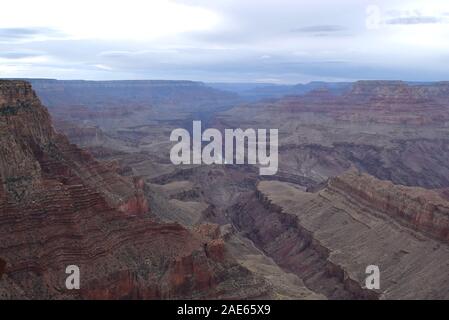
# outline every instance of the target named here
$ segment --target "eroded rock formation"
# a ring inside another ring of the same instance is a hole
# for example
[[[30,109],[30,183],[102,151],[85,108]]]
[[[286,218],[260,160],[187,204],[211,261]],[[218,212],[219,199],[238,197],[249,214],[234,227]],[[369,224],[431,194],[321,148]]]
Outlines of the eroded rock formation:
[[[40,103],[30,85],[22,81],[0,81],[0,256],[6,265],[0,287],[0,298],[108,298],[240,298],[259,297],[267,294],[267,289],[263,281],[235,262],[222,245],[218,235],[211,236],[207,233],[189,230],[176,223],[160,223],[151,214],[150,204],[144,193],[145,186],[142,179],[122,177],[108,166],[97,161],[87,152],[70,143],[63,135],[54,132],[48,111]],[[65,288],[66,270],[67,265],[78,265],[81,272],[81,289],[70,291]]]
[[[298,275],[308,287],[331,298],[420,299],[448,299],[449,275],[446,271],[449,266],[449,249],[447,240],[448,202],[436,193],[428,190],[400,186],[351,170],[343,175],[329,180],[325,186],[313,192],[307,192],[292,184],[275,181],[264,181],[259,183],[256,193],[247,195],[238,205],[231,209],[236,224],[241,230],[282,267]],[[369,290],[365,289],[366,269],[367,265],[377,265],[380,269],[380,290]]]
[[[307,178],[317,182],[322,182],[333,176],[339,175],[353,166],[378,178],[392,181],[396,184],[429,188],[445,188],[449,186],[449,138],[449,104],[447,98],[448,86],[446,82],[426,84],[412,84],[400,81],[357,81],[345,93],[337,94],[324,90],[316,90],[300,96],[289,96],[273,101],[266,101],[239,106],[216,116],[214,126],[220,128],[277,128],[279,132],[279,168],[278,175],[287,176],[297,180]]]

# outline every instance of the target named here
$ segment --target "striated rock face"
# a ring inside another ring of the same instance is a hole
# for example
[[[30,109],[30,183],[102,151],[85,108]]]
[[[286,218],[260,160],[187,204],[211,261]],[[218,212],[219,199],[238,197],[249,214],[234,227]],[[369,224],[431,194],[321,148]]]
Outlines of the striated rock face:
[[[49,299],[72,298],[102,298],[106,299],[129,298],[244,298],[265,296],[267,290],[263,281],[255,277],[246,269],[237,264],[221,245],[219,235],[212,239],[208,234],[188,230],[177,223],[160,223],[151,216],[143,179],[121,177],[109,166],[98,162],[88,153],[69,143],[66,138],[53,130],[48,112],[40,103],[30,85],[22,81],[0,81],[0,263],[3,278],[0,284],[0,298],[34,298]],[[81,273],[81,290],[67,290],[65,286],[67,265],[78,265]]]
[[[365,290],[359,285],[353,286],[341,267],[333,263],[329,259],[330,251],[314,238],[312,233],[301,225],[294,215],[284,212],[280,206],[271,202],[266,195],[258,190],[254,193],[242,195],[239,203],[231,207],[229,211],[233,217],[233,223],[267,255],[273,259],[281,268],[298,276],[309,289],[330,299],[377,299],[377,293]],[[262,182],[263,185],[269,182]]]
[[[272,257],[281,266],[299,276],[308,287],[331,298],[417,299],[449,299],[449,248],[447,240],[447,201],[434,192],[418,188],[411,188],[395,185],[351,170],[342,176],[331,179],[321,188],[313,192],[306,192],[289,183],[274,181],[263,181],[259,183],[255,194],[245,197],[232,212],[235,224],[251,238],[257,246]],[[370,290],[365,289],[366,269],[367,265],[377,265],[380,270],[380,289]]]
[[[362,102],[380,100],[388,100],[398,102],[410,102],[410,100],[419,100],[423,101],[427,100],[414,88],[401,81],[356,81],[351,89],[346,95],[346,97]]]
[[[328,188],[336,192],[342,192],[350,195],[361,202],[366,203],[378,210],[387,214],[393,218],[417,230],[436,238],[449,243],[449,201],[441,197],[437,192],[420,188],[415,188],[395,185],[389,181],[382,181],[366,174],[359,173],[355,170],[351,170],[341,176],[330,179],[328,184]]]
[[[256,222],[251,223],[252,227],[258,226],[260,221],[264,220],[264,209],[260,205],[253,205],[252,201],[245,202],[245,210],[239,210],[241,206],[234,206],[235,202],[239,200],[239,196],[252,191],[255,187],[257,171],[237,166],[203,166],[195,168],[182,170],[158,177],[152,181],[158,181],[159,185],[152,183],[148,185],[155,190],[162,190],[162,194],[173,199],[178,199],[173,205],[190,207],[192,203],[208,204],[207,209],[201,212],[201,206],[197,206],[195,212],[185,211],[180,215],[173,209],[167,210],[155,205],[153,212],[162,218],[177,221],[183,224],[193,225],[195,231],[211,240],[205,247],[208,257],[214,260],[219,260],[229,252],[235,257],[240,264],[255,274],[264,278],[271,290],[270,299],[325,299],[325,295],[317,294],[308,288],[301,279],[290,271],[282,268],[269,256],[256,247],[253,242],[245,236],[245,230],[240,233],[232,219],[234,215],[226,210],[233,206],[242,217],[251,219],[255,216]],[[152,201],[161,203],[155,197]],[[198,226],[199,221],[204,222]],[[260,232],[264,233],[266,229]]]
[[[288,176],[298,181],[308,179],[318,183],[325,181],[330,177],[339,175],[353,166],[382,180],[389,180],[396,184],[429,188],[447,188],[449,184],[449,135],[449,122],[448,83],[412,84],[399,81],[358,81],[353,84],[348,92],[338,95],[322,90],[316,90],[301,96],[288,96],[275,101],[267,101],[239,106],[216,115],[214,126],[221,128],[279,128],[279,167],[278,176]],[[310,187],[310,183],[298,183]]]
[[[97,126],[88,124],[82,124],[78,122],[77,124],[61,120],[54,122],[55,130],[62,133],[69,138],[70,142],[83,147],[96,146],[105,144],[107,138],[103,131]]]
[[[180,102],[197,98],[201,95],[200,99],[213,100],[223,96],[229,99],[236,98],[235,94],[207,87],[204,83],[191,81],[147,80],[105,81],[58,80],[46,79],[31,79],[31,83],[40,96],[44,103],[54,106],[71,104],[81,106],[106,106],[111,102],[116,106],[123,108],[123,103],[135,105],[146,105],[154,103],[165,102],[169,103]]]
[[[36,79],[30,80],[39,97],[52,113],[52,116],[58,121],[62,120],[77,123],[87,120],[103,127],[120,127],[124,126],[131,127],[146,124],[157,119],[177,118],[173,115],[179,113],[184,114],[207,111],[227,104],[231,104],[238,100],[238,96],[229,92],[213,89],[200,82],[186,81],[143,80],[119,81],[66,81]]]
[[[333,95],[324,90],[313,91],[303,96],[293,96],[282,99],[278,103],[281,109],[290,113],[307,112],[330,114],[336,119],[343,121],[360,122],[372,122],[386,124],[402,124],[423,125],[436,123],[440,124],[449,120],[447,113],[447,99],[442,98],[448,92],[445,83],[438,83],[431,85],[410,85],[401,81],[356,81],[348,92],[339,96]]]

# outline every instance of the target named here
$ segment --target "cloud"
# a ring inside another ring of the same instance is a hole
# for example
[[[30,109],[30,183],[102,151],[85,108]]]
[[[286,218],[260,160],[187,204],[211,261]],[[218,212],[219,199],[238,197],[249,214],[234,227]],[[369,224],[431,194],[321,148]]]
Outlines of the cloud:
[[[109,66],[101,64],[96,64],[93,66],[101,70],[104,70],[109,71],[114,69]]]
[[[449,56],[448,28],[444,22],[449,20],[449,0],[428,0],[419,3],[414,0],[375,0],[380,10],[379,22],[383,28],[372,30],[366,29],[366,4],[371,1],[349,0],[317,0],[313,1],[297,0],[156,0],[152,1],[136,0],[70,0],[56,2],[52,0],[6,2],[8,7],[0,9],[0,70],[3,76],[103,79],[187,79],[209,81],[249,81],[268,78],[272,82],[293,82],[313,80],[366,78],[440,79],[449,78],[449,65],[444,57]],[[21,10],[25,2],[27,10]],[[22,12],[13,16],[11,12]]]
[[[49,28],[0,28],[0,41],[14,41],[19,40],[30,39],[35,38],[40,36],[51,37],[58,35],[60,35],[60,33],[53,29]]]
[[[18,59],[32,58],[39,57],[45,55],[43,52],[37,51],[30,51],[26,50],[24,51],[6,51],[0,52],[0,58],[7,59],[15,60]]]
[[[410,16],[408,17],[400,17],[388,19],[386,21],[387,24],[396,25],[409,25],[428,24],[434,24],[443,22],[443,19],[439,17],[429,16]]]
[[[312,25],[314,26],[309,26],[298,28],[292,30],[293,32],[308,33],[330,33],[337,32],[345,30],[345,28],[341,26],[337,25]]]
[[[0,31],[0,39],[11,39],[24,38],[32,36],[38,33],[38,31],[34,29],[28,28],[1,28]]]
[[[345,36],[349,35],[346,28],[340,25],[312,25],[308,26],[297,28],[291,30],[292,33],[300,34],[308,36],[316,37]]]
[[[0,13],[0,28],[10,28],[5,30],[6,36],[28,36],[34,33],[32,27],[46,27],[59,30],[72,39],[98,39],[147,41],[184,32],[199,31],[211,28],[220,21],[220,16],[212,11],[201,7],[179,4],[170,0],[154,0],[150,1],[138,0],[68,0],[64,1],[44,0],[22,0],[18,1],[3,1]]]

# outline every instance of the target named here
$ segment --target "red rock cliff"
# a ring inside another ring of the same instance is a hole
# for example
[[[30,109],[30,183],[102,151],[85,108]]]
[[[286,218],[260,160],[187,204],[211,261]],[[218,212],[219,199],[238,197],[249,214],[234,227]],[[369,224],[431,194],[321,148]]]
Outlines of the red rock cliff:
[[[249,297],[263,294],[263,283],[251,276],[248,271],[235,263],[227,253],[214,254],[211,259],[207,244],[211,242],[212,247],[216,249],[216,240],[186,229],[178,224],[165,224],[154,221],[148,213],[149,205],[143,192],[144,182],[137,178],[128,180],[94,159],[90,154],[69,143],[65,137],[54,132],[48,112],[40,103],[29,84],[21,81],[0,81],[0,257],[5,263],[0,298],[32,298],[49,299],[72,298],[160,298]],[[79,266],[81,273],[81,289],[72,291],[65,288],[66,267],[73,264]]]
[[[441,240],[449,242],[449,202],[440,196],[438,192],[421,188],[396,185],[389,181],[379,180],[366,174],[359,173],[355,170],[350,170],[343,175],[330,180],[328,184],[330,189],[338,192],[340,191],[365,202],[399,221],[418,230],[426,233]]]

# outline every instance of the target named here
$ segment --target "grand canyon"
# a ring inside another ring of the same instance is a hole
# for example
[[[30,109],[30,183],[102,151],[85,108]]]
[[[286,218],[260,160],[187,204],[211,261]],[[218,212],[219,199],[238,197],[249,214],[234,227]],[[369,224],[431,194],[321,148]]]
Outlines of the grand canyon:
[[[449,299],[449,82],[361,81],[334,83],[320,82],[298,85],[246,85],[184,81],[67,81],[46,79],[0,80],[0,269],[0,298],[5,299]],[[271,176],[260,175],[254,165],[175,165],[170,162],[170,132],[177,127],[191,130],[193,120],[201,120],[204,126],[218,128],[279,128],[279,171]],[[81,290],[67,290],[65,283],[67,265],[78,265],[81,271]],[[367,265],[377,265],[380,270],[380,288],[366,288]]]
[[[94,316],[77,305],[99,305],[99,300],[108,300],[98,315],[104,318],[107,310],[122,318],[141,307],[143,317],[184,319],[251,318],[275,319],[283,313],[304,318],[309,306],[312,317],[326,311],[336,318],[340,305],[345,319],[348,315],[385,317],[384,301],[413,300],[413,307],[401,308],[399,315],[421,311],[429,318],[436,307],[419,308],[418,300],[449,300],[449,0],[96,0],[4,0],[0,7],[0,305],[12,305],[12,314],[30,310],[33,315]],[[50,300],[45,311],[17,307],[15,300]],[[62,312],[52,312],[56,304],[64,306]],[[354,312],[353,305],[363,305],[361,312]]]

